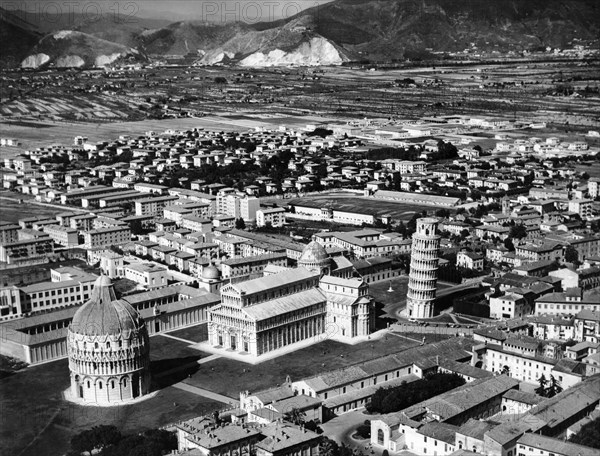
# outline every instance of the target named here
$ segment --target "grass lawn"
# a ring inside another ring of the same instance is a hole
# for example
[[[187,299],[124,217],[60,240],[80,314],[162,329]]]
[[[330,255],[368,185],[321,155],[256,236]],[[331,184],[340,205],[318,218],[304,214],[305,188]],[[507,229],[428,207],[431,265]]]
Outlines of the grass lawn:
[[[61,395],[69,386],[68,363],[66,359],[38,366],[30,367],[0,381],[0,405],[2,412],[0,416],[0,454],[19,454],[23,449],[28,448],[22,455],[63,455],[68,449],[71,435],[98,424],[115,424],[123,433],[132,433],[163,426],[182,419],[187,419],[223,408],[223,404],[171,387],[164,388],[154,397],[136,404],[116,407],[85,407],[66,402]]]
[[[151,351],[151,364],[150,368],[153,376],[154,388],[164,388],[181,381],[199,370],[198,360],[210,355],[191,348],[184,342],[163,336],[155,336],[150,339]]]
[[[386,309],[400,306],[404,307],[408,286],[408,276],[400,276],[390,280],[386,280],[375,283],[369,284],[369,292],[374,299],[384,305]],[[390,281],[392,286],[393,292],[388,292],[390,285]]]
[[[195,342],[202,342],[208,340],[208,323],[197,325],[189,327],[175,331],[169,332],[170,335]]]
[[[199,359],[208,355],[189,347],[190,344],[161,335],[157,335],[150,338],[150,357],[152,362],[163,361],[192,357]]]
[[[383,311],[386,317],[391,317],[396,321],[396,312],[403,310],[406,306],[406,297],[408,289],[408,276],[400,276],[390,280],[386,280],[369,285],[369,290],[371,295],[375,300],[383,305]],[[437,283],[437,289],[441,290],[449,287],[450,285],[442,283]],[[392,286],[393,291],[389,293],[390,281]]]
[[[380,339],[361,343],[356,345],[348,345],[331,340],[326,340],[320,343],[254,366],[237,361],[224,358],[214,360],[200,366],[199,371],[183,382],[234,398],[239,397],[239,392],[244,390],[259,391],[280,384],[285,381],[287,374],[291,377],[292,381],[307,377],[388,354],[405,350],[419,344],[412,341],[392,336],[388,336]]]
[[[345,194],[326,192],[321,194],[308,196],[291,200],[287,203],[294,204],[304,204],[329,205],[338,210],[347,210],[352,209],[371,214],[389,214],[396,220],[409,221],[415,213],[420,213],[424,210],[429,211],[434,211],[438,208],[434,206],[401,202],[371,198],[366,198],[354,195],[350,196]]]

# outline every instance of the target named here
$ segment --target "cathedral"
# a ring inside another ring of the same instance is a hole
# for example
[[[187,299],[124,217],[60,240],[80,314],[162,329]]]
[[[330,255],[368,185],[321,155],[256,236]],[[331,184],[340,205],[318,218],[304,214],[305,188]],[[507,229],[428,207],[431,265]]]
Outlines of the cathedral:
[[[124,300],[117,300],[111,280],[106,276],[100,276],[94,284],[90,300],[77,310],[68,329],[67,344],[71,382],[70,395],[74,400],[95,405],[119,405],[140,397],[148,393],[150,389],[149,354],[149,339],[145,322],[134,308]]]
[[[214,347],[255,356],[259,356],[308,339],[320,340],[316,336],[333,338],[345,342],[350,342],[356,337],[369,335],[375,328],[375,308],[367,285],[362,279],[352,277],[352,264],[344,257],[329,258],[323,246],[314,241],[307,245],[299,259],[297,268],[282,268],[257,279],[223,285],[221,289],[221,303],[211,308],[209,312],[209,344]]]

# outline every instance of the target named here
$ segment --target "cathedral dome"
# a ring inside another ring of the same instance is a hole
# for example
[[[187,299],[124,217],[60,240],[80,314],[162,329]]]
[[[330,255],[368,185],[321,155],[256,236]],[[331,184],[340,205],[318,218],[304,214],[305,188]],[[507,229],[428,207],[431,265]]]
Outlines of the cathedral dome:
[[[211,264],[209,265],[204,267],[201,275],[202,279],[211,280],[219,280],[220,278],[220,274],[219,270],[213,265]]]
[[[327,253],[324,247],[316,241],[312,241],[305,247],[299,259],[299,263],[323,263],[329,260]]]
[[[144,323],[137,311],[129,304],[122,300],[117,300],[111,280],[106,276],[100,276],[95,282],[92,291],[90,300],[85,303],[75,314],[71,323],[71,331],[74,333],[89,336],[103,336],[123,334],[138,330]]]

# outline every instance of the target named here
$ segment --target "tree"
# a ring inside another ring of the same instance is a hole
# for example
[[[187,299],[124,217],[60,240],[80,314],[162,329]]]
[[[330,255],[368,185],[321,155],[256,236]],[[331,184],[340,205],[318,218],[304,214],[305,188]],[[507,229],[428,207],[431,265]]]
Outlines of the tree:
[[[590,422],[583,425],[578,433],[571,436],[569,440],[570,442],[594,448],[600,449],[600,416],[594,420]]]
[[[404,237],[406,237],[407,231],[407,229],[405,225],[401,220],[396,227],[395,231],[400,234]]]
[[[461,377],[455,374],[434,374],[422,379],[410,383],[402,382],[402,384],[394,387],[380,388],[374,393],[366,407],[370,413],[389,413],[404,409],[412,405],[437,395],[464,384],[465,380]]]
[[[93,437],[93,432],[90,430],[85,430],[71,437],[71,446],[72,450],[80,454],[83,453],[87,453],[92,454],[92,451],[95,447],[95,441]]]
[[[219,426],[221,422],[220,416],[218,411],[214,411],[213,414],[213,419],[216,425]]]
[[[245,229],[246,227],[245,220],[244,222],[243,218],[239,218],[235,220],[235,228],[238,229]]]
[[[525,226],[520,224],[514,226],[510,228],[509,234],[509,238],[510,237],[514,239],[521,239],[526,237],[527,235],[527,231]]]
[[[304,413],[297,408],[294,408],[284,414],[284,419],[296,425],[300,425],[304,424],[306,416]]]
[[[548,382],[544,375],[542,374],[538,380],[539,386],[533,391],[540,396],[546,397],[545,393],[546,393],[547,386]]]
[[[579,255],[577,251],[572,245],[568,245],[565,250],[565,261],[571,263],[578,263],[579,259]]]
[[[339,452],[339,446],[337,442],[327,437],[323,437],[323,438],[319,446],[319,456],[338,456]]]
[[[504,241],[504,247],[511,252],[515,250],[514,244],[511,238],[506,238]]]
[[[115,426],[109,425],[99,425],[75,435],[71,440],[71,449],[79,453],[86,452],[91,455],[93,450],[98,449],[101,451],[120,442],[123,437],[119,430]]]
[[[553,397],[563,391],[563,389],[558,380],[552,375],[551,374],[550,380],[550,384],[548,388],[547,395],[546,397]]]

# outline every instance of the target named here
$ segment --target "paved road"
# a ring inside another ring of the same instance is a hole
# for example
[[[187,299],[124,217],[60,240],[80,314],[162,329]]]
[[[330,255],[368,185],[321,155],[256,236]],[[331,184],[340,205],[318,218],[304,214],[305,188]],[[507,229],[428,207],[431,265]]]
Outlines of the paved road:
[[[219,394],[191,385],[181,382],[180,382],[173,385],[172,386],[185,391],[213,400],[227,404],[231,405],[233,407],[239,407],[239,401],[235,399]]]

